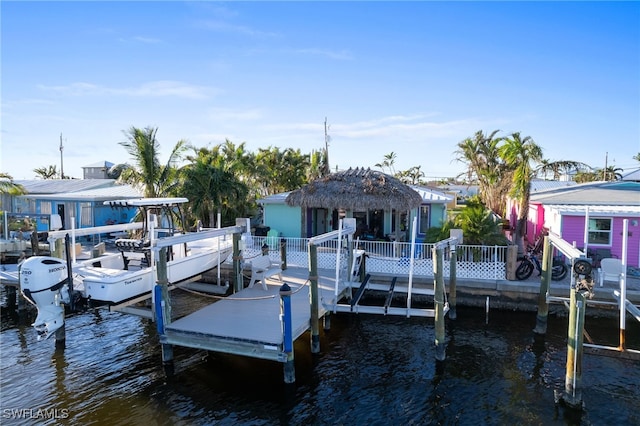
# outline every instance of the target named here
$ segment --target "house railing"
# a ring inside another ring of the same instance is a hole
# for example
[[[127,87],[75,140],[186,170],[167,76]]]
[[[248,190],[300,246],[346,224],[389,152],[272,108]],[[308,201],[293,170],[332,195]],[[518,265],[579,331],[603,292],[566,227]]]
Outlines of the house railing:
[[[506,279],[507,246],[458,245],[454,254],[457,256],[456,275],[459,279],[499,280]],[[375,273],[397,275],[409,275],[411,244],[406,242],[357,241],[357,248],[363,249],[367,252],[366,267],[368,273]],[[261,237],[253,236],[250,241],[245,242],[243,257],[247,260],[261,254],[263,245],[268,244],[270,257],[276,261],[281,259],[281,244],[285,244],[287,265],[308,268],[308,238]],[[432,244],[426,243],[416,243],[413,271],[415,277],[433,277]],[[338,240],[331,240],[321,244],[318,249],[318,269],[335,269]],[[340,251],[340,263],[346,272],[347,262],[346,244],[343,240],[343,246]],[[449,277],[449,252],[445,251],[444,276]]]

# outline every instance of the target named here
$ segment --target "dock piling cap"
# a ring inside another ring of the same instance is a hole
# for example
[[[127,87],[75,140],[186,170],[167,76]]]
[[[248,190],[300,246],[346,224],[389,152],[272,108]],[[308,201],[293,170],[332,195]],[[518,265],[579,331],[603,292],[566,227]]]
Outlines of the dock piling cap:
[[[284,296],[290,296],[292,293],[292,291],[290,287],[287,283],[283,283],[283,284],[280,288],[279,292],[281,297]]]

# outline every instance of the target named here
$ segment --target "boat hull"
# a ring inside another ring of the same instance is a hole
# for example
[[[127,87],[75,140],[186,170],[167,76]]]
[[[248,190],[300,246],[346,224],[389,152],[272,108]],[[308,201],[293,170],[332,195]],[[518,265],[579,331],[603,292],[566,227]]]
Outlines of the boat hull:
[[[73,269],[82,279],[84,286],[84,297],[89,300],[116,304],[151,292],[156,281],[156,274],[153,268],[145,268],[137,270],[126,270],[90,265],[83,265]],[[197,248],[189,251],[187,256],[175,259],[167,262],[167,280],[172,284],[181,282],[218,266],[218,262],[223,262],[230,253],[232,248],[215,249]]]

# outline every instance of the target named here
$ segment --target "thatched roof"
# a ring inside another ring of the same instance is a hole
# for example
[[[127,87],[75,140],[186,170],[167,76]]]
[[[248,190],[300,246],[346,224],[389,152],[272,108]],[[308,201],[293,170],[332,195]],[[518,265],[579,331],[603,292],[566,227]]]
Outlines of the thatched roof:
[[[386,209],[409,210],[420,206],[422,198],[416,191],[396,178],[377,171],[361,168],[349,169],[345,171],[337,172],[318,179],[289,194],[285,201],[288,206],[299,206],[305,208],[318,208],[356,210],[360,211],[370,209]]]

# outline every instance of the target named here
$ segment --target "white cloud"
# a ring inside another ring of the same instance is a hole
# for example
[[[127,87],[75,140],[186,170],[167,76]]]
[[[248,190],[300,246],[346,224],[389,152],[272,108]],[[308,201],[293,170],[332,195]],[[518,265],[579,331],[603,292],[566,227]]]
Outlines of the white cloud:
[[[165,80],[163,81],[148,82],[136,87],[122,88],[113,88],[89,83],[81,82],[73,83],[69,85],[52,86],[40,85],[38,86],[41,90],[60,93],[61,94],[71,96],[121,96],[144,97],[174,97],[192,99],[207,99],[219,93],[217,89],[209,87],[193,85],[187,83],[176,81]]]

